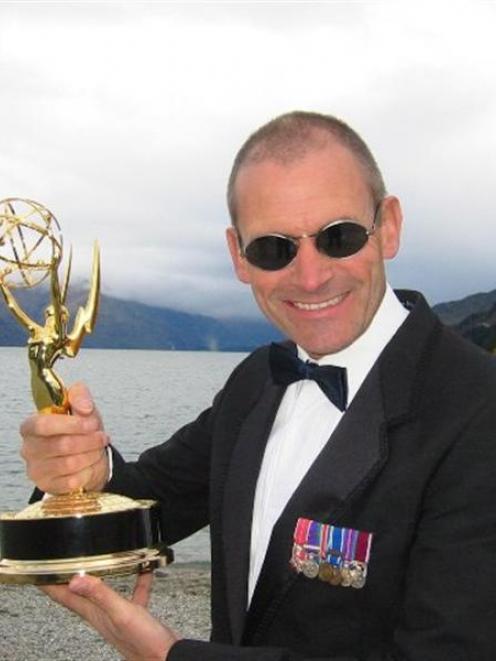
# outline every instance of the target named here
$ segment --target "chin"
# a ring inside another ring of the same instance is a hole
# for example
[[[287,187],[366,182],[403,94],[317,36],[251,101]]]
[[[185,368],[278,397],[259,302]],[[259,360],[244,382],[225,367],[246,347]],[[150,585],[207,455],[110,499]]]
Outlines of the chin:
[[[356,338],[352,336],[338,338],[334,337],[326,341],[321,337],[316,340],[315,338],[311,341],[305,341],[305,338],[295,339],[295,342],[304,349],[310,356],[319,357],[336,353],[344,349],[354,342]]]

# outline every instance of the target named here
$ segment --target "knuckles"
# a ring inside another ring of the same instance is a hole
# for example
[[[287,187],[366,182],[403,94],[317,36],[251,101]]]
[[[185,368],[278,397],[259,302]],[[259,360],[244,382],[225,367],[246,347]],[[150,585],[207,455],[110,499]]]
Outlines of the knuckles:
[[[87,417],[33,414],[20,425],[21,441],[19,452],[26,465],[27,477],[42,490],[51,493],[64,493],[85,487],[95,473],[105,473],[107,462],[105,448],[110,441],[103,430],[98,416],[94,415]]]
[[[38,486],[41,490],[53,493],[62,493],[79,489],[81,487],[85,487],[88,481],[94,473],[99,462],[106,462],[106,455],[99,449],[94,451],[57,457],[50,459],[26,459],[26,470],[28,478]]]
[[[35,414],[26,419],[21,425],[19,430],[21,435],[24,439],[43,439],[66,434],[80,434],[86,432],[85,421],[76,416],[51,415]],[[92,420],[88,427],[87,431],[94,431],[99,428]]]
[[[23,438],[30,436],[36,435],[37,430],[39,434],[38,424],[41,416],[34,415],[24,420],[20,427],[19,432]]]
[[[57,473],[62,476],[73,477],[80,479],[79,475],[85,471],[87,471],[102,458],[101,450],[91,451],[83,454],[77,454],[67,455],[58,459],[55,464]]]

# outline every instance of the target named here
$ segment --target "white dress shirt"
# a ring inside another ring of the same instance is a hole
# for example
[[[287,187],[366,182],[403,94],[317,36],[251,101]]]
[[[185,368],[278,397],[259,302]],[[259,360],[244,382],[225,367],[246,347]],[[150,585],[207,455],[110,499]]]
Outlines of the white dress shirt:
[[[290,498],[334,431],[343,414],[324,394],[316,383],[310,380],[300,380],[288,386],[280,404],[266,447],[255,493],[252,522],[248,598],[250,603],[261,570],[274,526]],[[407,311],[398,300],[391,287],[387,284],[386,293],[368,329],[350,346],[336,353],[325,356],[317,361],[321,365],[330,364],[347,368],[348,400],[349,405],[378,357],[408,315]],[[298,355],[303,360],[310,359],[307,353],[298,345]]]

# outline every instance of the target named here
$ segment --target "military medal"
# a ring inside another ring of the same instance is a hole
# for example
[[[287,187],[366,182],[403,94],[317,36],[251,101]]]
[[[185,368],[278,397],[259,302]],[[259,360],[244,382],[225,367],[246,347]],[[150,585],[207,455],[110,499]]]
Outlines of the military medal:
[[[329,526],[307,519],[300,518],[297,522],[294,535],[294,542],[290,564],[298,573],[302,573],[308,578],[313,579],[318,576],[320,567],[322,540],[326,538],[325,529]]]
[[[364,587],[366,581],[367,571],[370,554],[373,533],[364,532],[350,529],[347,532],[344,549],[344,565],[342,571],[343,580],[342,585],[346,587],[350,586],[356,589],[360,589]]]
[[[307,538],[304,545],[304,548],[307,553],[307,559],[303,562],[302,571],[307,578],[315,579],[319,573],[320,557],[322,540],[322,536],[324,525],[314,521],[310,521],[307,531]]]
[[[326,562],[321,561],[319,569],[319,576],[318,574],[319,579],[326,582],[330,582],[330,579],[333,572],[333,570],[330,565]]]
[[[352,579],[349,567],[348,566],[344,564],[342,568],[341,569],[341,586],[346,587],[350,587],[352,584]]]
[[[290,563],[295,570],[299,573],[303,571],[303,565],[307,557],[304,546],[308,535],[308,531],[311,521],[307,519],[300,518],[298,519],[294,534],[294,541]]]
[[[341,568],[343,556],[342,552],[343,534],[343,529],[334,526],[330,526],[330,530],[328,544],[326,551],[326,560],[329,567],[329,572],[326,573],[326,580],[332,585],[336,586],[341,584]]]
[[[351,587],[353,578],[350,568],[350,564],[353,560],[355,556],[357,537],[358,539],[358,531],[351,529],[346,529],[344,537],[344,546],[343,550],[344,556],[343,566],[341,571],[342,575],[342,580],[341,585],[344,587]]]
[[[355,559],[350,563],[351,585],[353,587],[359,589],[364,587],[366,580],[367,571],[370,554],[372,538],[372,533],[359,532],[358,535],[355,552]]]
[[[358,589],[362,588],[365,584],[366,574],[366,566],[362,563],[354,561],[349,564],[349,570],[351,582],[351,587]]]
[[[309,558],[302,563],[302,573],[308,578],[312,579],[316,578],[319,574],[319,562],[314,558]]]
[[[365,585],[373,535],[372,533],[360,531],[349,528],[343,528],[302,518],[299,518],[295,527],[294,540],[290,564],[296,571],[311,579],[318,578],[322,581],[334,586],[351,587],[359,589]]]

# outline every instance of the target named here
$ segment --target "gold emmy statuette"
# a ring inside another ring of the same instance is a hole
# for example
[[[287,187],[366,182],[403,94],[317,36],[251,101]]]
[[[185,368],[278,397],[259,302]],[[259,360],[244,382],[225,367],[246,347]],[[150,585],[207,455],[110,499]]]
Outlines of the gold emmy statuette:
[[[0,583],[17,584],[42,584],[67,583],[75,574],[118,575],[149,571],[172,560],[172,553],[162,541],[158,503],[148,500],[134,500],[110,493],[92,493],[81,490],[73,493],[46,497],[17,513],[7,512],[0,515]],[[76,356],[86,333],[91,333],[95,325],[100,291],[100,261],[98,245],[94,245],[91,283],[87,303],[78,309],[73,325],[69,331],[69,312],[66,305],[72,254],[70,254],[63,281],[58,280],[63,254],[60,227],[54,215],[39,203],[27,199],[9,198],[0,201],[0,289],[8,309],[28,333],[28,357],[31,373],[31,388],[36,408],[42,413],[63,415],[70,414],[67,392],[61,379],[53,369],[57,358]],[[35,287],[44,281],[48,283],[49,300],[42,323],[33,320],[22,308],[14,293],[18,289]]]

